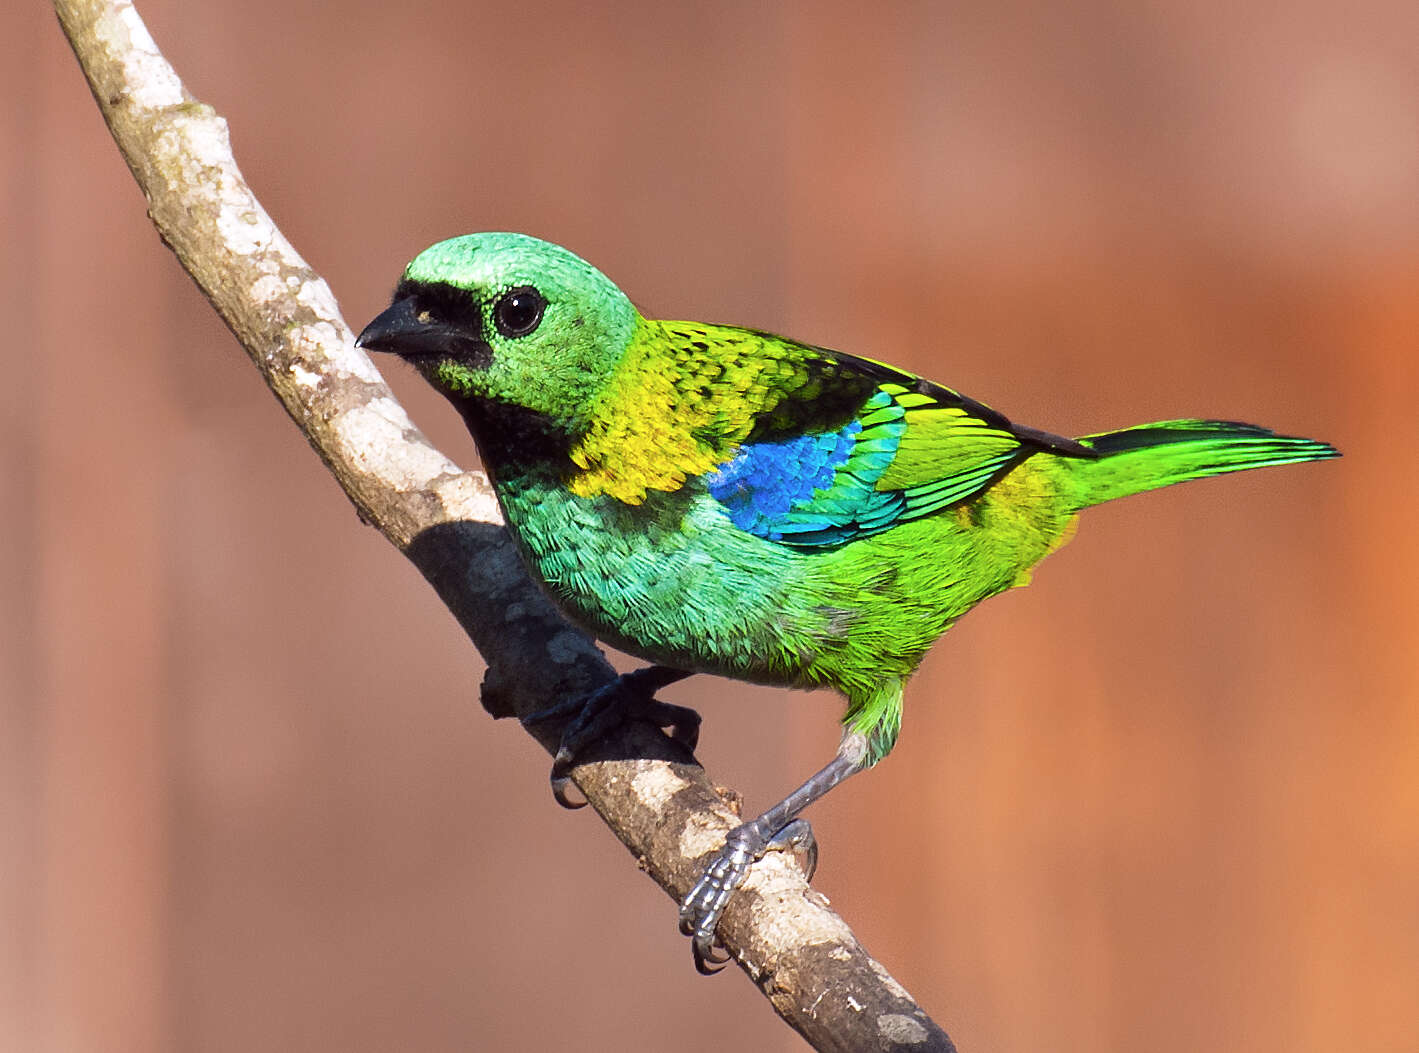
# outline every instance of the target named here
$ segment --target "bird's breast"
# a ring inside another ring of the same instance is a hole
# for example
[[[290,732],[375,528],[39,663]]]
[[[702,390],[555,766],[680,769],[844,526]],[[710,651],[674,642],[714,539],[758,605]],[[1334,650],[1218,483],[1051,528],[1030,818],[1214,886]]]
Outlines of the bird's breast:
[[[573,619],[613,646],[661,664],[773,683],[797,683],[821,646],[828,616],[815,612],[812,596],[803,588],[802,555],[740,532],[702,488],[687,487],[673,493],[652,492],[637,505],[603,495],[584,498],[552,480],[501,479],[498,488],[504,511],[528,566],[557,604]]]

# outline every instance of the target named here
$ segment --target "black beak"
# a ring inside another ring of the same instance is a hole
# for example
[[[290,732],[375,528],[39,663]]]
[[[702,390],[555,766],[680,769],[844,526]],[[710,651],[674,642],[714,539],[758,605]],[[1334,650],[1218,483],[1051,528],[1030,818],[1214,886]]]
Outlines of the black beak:
[[[412,297],[405,297],[395,301],[375,318],[356,339],[355,346],[370,351],[385,351],[400,355],[417,355],[437,352],[441,326],[429,321],[420,322]],[[446,339],[447,331],[440,334]]]
[[[394,353],[407,359],[429,356],[471,358],[475,360],[486,356],[488,349],[483,341],[469,336],[465,331],[416,308],[415,298],[411,296],[397,299],[390,306],[367,325],[356,340],[356,346],[368,350]]]
[[[412,296],[396,300],[365,327],[355,342],[357,347],[368,350],[401,353],[411,340],[417,340],[422,328],[418,322]]]

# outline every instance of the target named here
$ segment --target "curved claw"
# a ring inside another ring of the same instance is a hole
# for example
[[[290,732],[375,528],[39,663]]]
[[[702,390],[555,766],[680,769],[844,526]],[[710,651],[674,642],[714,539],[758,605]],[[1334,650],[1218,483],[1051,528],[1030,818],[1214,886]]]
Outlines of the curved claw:
[[[734,892],[744,883],[753,864],[770,851],[789,851],[803,860],[806,875],[810,879],[816,868],[818,853],[817,844],[810,825],[803,819],[794,819],[768,837],[763,833],[757,820],[743,825],[729,832],[724,846],[711,861],[683,901],[679,913],[679,931],[692,938],[692,950],[697,971],[704,975],[712,975],[730,961],[730,955],[719,956],[714,952],[717,926]]]
[[[764,851],[782,851],[791,852],[798,859],[806,881],[811,881],[816,872],[819,852],[817,842],[809,823],[802,819],[795,819],[776,833],[768,840]]]
[[[552,766],[550,778],[554,797],[563,808],[574,809],[583,807],[589,802],[575,799],[569,792],[571,785],[570,772],[575,765],[578,753],[628,719],[643,719],[670,730],[670,737],[693,752],[697,743],[701,718],[694,709],[656,701],[653,696],[656,690],[689,675],[685,672],[658,666],[652,666],[623,676],[586,696],[566,701],[523,718],[523,724],[528,725],[572,717],[563,732],[561,742]]]
[[[554,797],[559,805],[569,810],[584,808],[589,802],[584,798],[578,800],[570,796],[569,791],[573,785],[570,774],[575,758],[571,750],[564,746],[560,747],[552,765],[550,780]]]
[[[701,973],[712,972],[706,966],[722,961],[713,954],[717,925],[734,891],[745,882],[750,866],[770,850],[789,851],[799,858],[810,880],[818,862],[817,844],[808,822],[795,817],[843,780],[862,768],[868,755],[866,734],[848,729],[835,758],[788,795],[757,818],[730,831],[722,847],[683,900],[679,914],[679,931],[692,937],[696,966]]]
[[[691,754],[697,749],[702,718],[698,712],[688,707],[678,706],[667,703],[655,703],[658,707],[657,720],[661,726],[670,728],[670,738],[685,747]]]
[[[727,953],[722,956],[715,953],[714,948],[714,939],[712,935],[708,937],[697,936],[692,943],[692,949],[696,970],[702,975],[709,976],[720,972],[732,959]]]

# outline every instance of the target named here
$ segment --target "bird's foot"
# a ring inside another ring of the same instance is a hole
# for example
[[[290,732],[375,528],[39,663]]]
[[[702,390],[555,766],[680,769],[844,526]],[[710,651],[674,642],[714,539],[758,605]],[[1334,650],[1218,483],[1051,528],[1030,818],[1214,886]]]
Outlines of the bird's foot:
[[[567,808],[582,808],[587,802],[569,797],[570,775],[580,753],[627,720],[640,719],[670,730],[670,737],[693,752],[697,743],[701,717],[694,709],[658,701],[653,697],[657,690],[691,674],[661,666],[651,666],[621,676],[588,695],[570,700],[523,718],[523,724],[535,724],[557,719],[573,718],[564,730],[551,772],[552,789],[558,803]]]
[[[706,976],[718,972],[731,959],[714,951],[717,925],[734,891],[743,884],[753,864],[770,851],[790,851],[802,859],[806,879],[811,880],[816,869],[818,848],[810,826],[805,820],[795,819],[776,831],[766,834],[760,819],[741,825],[727,835],[725,845],[713,859],[682,903],[679,915],[679,927],[682,934],[692,937],[692,950],[697,971]]]

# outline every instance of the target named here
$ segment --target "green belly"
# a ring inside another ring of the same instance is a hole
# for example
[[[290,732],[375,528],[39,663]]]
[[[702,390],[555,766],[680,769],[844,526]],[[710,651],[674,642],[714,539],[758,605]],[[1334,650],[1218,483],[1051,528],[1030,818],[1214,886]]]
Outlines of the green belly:
[[[803,686],[830,685],[854,700],[874,690],[886,679],[905,679],[940,633],[979,601],[1018,582],[1064,535],[1073,511],[1060,507],[1047,461],[1027,472],[1028,462],[976,501],[829,550],[796,548],[747,534],[693,480],[677,493],[652,493],[642,505],[628,505],[609,497],[578,498],[554,483],[527,477],[499,481],[499,496],[529,565],[559,605],[577,622],[611,645],[659,664],[767,683]]]

